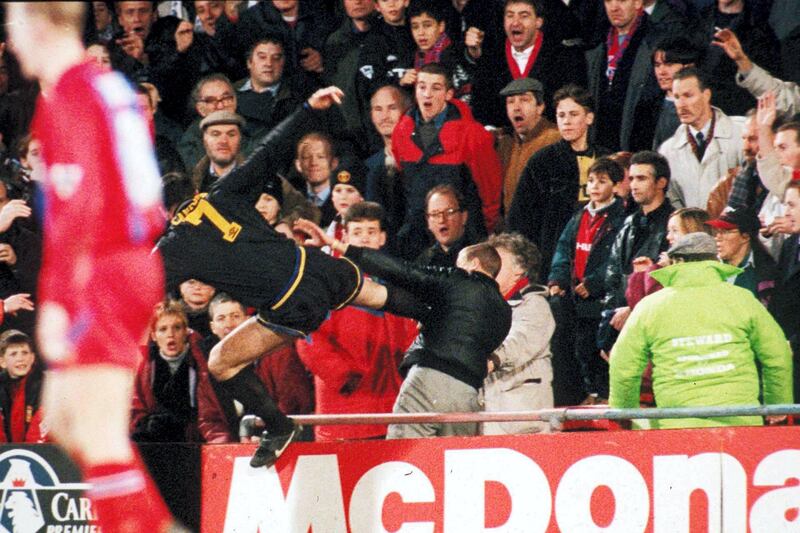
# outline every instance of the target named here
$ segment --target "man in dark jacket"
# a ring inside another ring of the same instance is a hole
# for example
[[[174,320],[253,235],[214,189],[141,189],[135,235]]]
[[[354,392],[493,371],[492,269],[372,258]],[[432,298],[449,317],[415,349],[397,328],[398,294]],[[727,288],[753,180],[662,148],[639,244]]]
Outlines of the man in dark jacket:
[[[248,137],[256,139],[262,137],[273,127],[289,115],[301,102],[301,97],[293,85],[286,68],[285,45],[276,37],[266,37],[255,42],[248,52],[247,66],[249,73],[248,78],[238,83],[236,88],[238,104],[237,112],[247,120],[243,130]]]
[[[594,107],[591,95],[583,88],[572,85],[561,88],[556,94],[557,123],[562,140],[540,150],[529,160],[522,173],[508,215],[508,226],[510,230],[520,232],[537,246],[542,254],[542,267],[539,280],[546,282],[556,243],[563,229],[576,209],[588,201],[585,188],[588,177],[588,169],[597,158],[608,153],[605,149],[589,144],[588,131],[594,120]]]
[[[430,412],[473,412],[479,410],[478,391],[488,373],[488,362],[492,353],[505,339],[511,324],[511,309],[500,293],[495,278],[501,266],[501,260],[495,249],[485,242],[462,249],[455,269],[415,266],[370,249],[344,245],[328,237],[326,242],[370,273],[410,293],[420,303],[417,317],[423,325],[419,335],[407,352],[399,370],[406,376],[392,411],[396,413]],[[477,435],[478,423],[442,423],[390,425],[387,438],[408,438],[455,435]],[[324,237],[320,229],[303,226],[318,239]]]
[[[620,2],[605,2],[606,13],[611,25],[607,39],[586,53],[589,77],[588,86],[597,103],[597,118],[593,136],[594,141],[612,150],[629,150],[631,138],[634,134],[633,123],[635,111],[644,90],[657,92],[658,88],[651,61],[652,48],[649,42],[648,16],[642,9],[642,0],[625,0]]]
[[[476,119],[485,124],[503,126],[508,124],[505,108],[505,98],[499,93],[507,84],[516,79],[527,77],[539,80],[544,87],[545,115],[552,119],[556,113],[551,98],[560,87],[572,83],[582,86],[586,85],[586,62],[579,47],[567,47],[540,29],[544,22],[541,0],[507,0],[505,4],[504,26],[506,39],[493,48],[486,48],[478,61],[473,91],[473,107]]]
[[[639,207],[637,211],[628,217],[620,230],[612,247],[606,273],[606,296],[604,302],[604,309],[615,312],[609,324],[617,331],[621,330],[631,311],[626,301],[625,294],[628,275],[633,271],[632,260],[641,257],[647,257],[656,263],[660,254],[668,249],[667,232],[667,223],[673,209],[665,194],[670,182],[670,169],[667,160],[659,154],[649,151],[637,152],[632,158],[629,173],[631,181],[631,195]]]
[[[789,184],[785,193],[786,214],[792,225],[792,235],[787,238],[782,247],[778,265],[778,277],[775,290],[769,305],[769,310],[783,330],[792,347],[794,366],[794,390],[796,397],[800,392],[800,307],[796,296],[800,293],[800,181],[795,180]]]

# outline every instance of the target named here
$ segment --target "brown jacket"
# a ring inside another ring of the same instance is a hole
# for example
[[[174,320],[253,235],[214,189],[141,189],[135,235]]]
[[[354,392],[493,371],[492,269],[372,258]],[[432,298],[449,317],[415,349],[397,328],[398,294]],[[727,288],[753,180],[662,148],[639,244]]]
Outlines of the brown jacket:
[[[504,214],[508,213],[522,172],[531,156],[539,150],[560,140],[560,135],[556,126],[546,119],[542,117],[529,136],[523,140],[513,132],[509,134],[504,132],[497,140],[497,151],[500,157],[504,173],[503,194],[503,202]]]

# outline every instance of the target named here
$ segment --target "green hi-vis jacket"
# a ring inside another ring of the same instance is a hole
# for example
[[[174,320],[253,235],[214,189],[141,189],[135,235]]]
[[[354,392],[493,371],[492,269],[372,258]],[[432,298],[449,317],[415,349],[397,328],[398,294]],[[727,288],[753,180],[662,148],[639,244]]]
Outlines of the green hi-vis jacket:
[[[782,330],[760,302],[748,291],[725,282],[726,278],[742,270],[713,260],[677,264],[652,272],[651,276],[663,285],[664,289],[644,298],[629,317],[610,356],[610,406],[617,408],[638,408],[641,376],[649,360],[653,362],[652,382],[657,406],[662,408],[712,406],[759,405],[759,379],[756,361],[760,362],[763,379],[763,400],[765,404],[792,403],[792,354]],[[763,424],[761,417],[738,416],[707,419],[659,419],[651,426],[665,428]]]

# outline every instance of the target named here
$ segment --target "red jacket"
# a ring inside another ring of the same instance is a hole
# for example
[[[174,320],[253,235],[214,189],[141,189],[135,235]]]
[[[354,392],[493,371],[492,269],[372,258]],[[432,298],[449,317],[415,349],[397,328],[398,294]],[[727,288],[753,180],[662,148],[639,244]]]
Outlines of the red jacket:
[[[406,350],[418,333],[416,321],[381,312],[353,306],[333,312],[317,331],[311,334],[309,341],[303,340],[297,341],[297,350],[301,360],[314,375],[316,399],[316,412],[322,414],[367,413],[382,413],[391,412],[402,381],[398,371],[399,364]],[[327,425],[315,427],[316,440],[323,441],[378,437],[386,435],[386,425]],[[342,393],[341,390],[350,376],[357,374],[361,375],[360,381],[351,393]]]
[[[503,179],[501,162],[494,148],[494,138],[481,124],[475,121],[468,106],[461,101],[453,99],[448,104],[444,123],[439,131],[438,140],[424,152],[419,144],[415,118],[418,112],[415,107],[402,117],[392,135],[392,151],[398,166],[404,176],[406,211],[404,226],[411,224],[421,225],[423,245],[427,236],[423,217],[425,196],[433,186],[446,183],[451,184],[465,196],[465,206],[470,213],[468,224],[480,224],[481,218],[485,227],[475,229],[491,232],[499,222]]]
[[[293,346],[286,346],[276,349],[260,358],[256,367],[256,373],[266,388],[270,397],[274,399],[283,414],[310,414],[314,408],[314,393],[310,378],[306,370],[301,363]],[[210,381],[207,370],[200,377],[198,387],[198,428],[205,442],[215,444],[238,442],[238,424],[240,417],[236,414],[232,403],[223,407]]]
[[[42,424],[42,409],[40,408],[41,388],[43,381],[43,374],[37,362],[29,374],[24,378],[19,378],[26,380],[19,386],[24,387],[24,391],[19,391],[19,395],[24,396],[24,409],[19,413],[25,418],[18,421],[24,428],[24,438],[16,442],[29,443],[41,443],[46,441],[46,431]],[[5,372],[0,378],[0,429],[0,443],[9,443],[14,442],[11,437],[11,422],[10,417],[14,411],[13,407],[14,403],[20,396],[12,395],[11,380]]]
[[[155,397],[153,389],[153,382],[155,378],[155,357],[159,357],[158,349],[151,341],[147,346],[141,346],[142,357],[135,377],[130,425],[131,433],[135,430],[139,422],[145,417],[161,409]],[[195,411],[194,420],[186,426],[184,442],[202,442],[197,426],[196,412],[197,400],[197,385],[202,374],[207,372],[207,363],[200,346],[200,336],[192,331],[189,335],[188,341],[189,345],[188,359],[190,376],[189,380],[191,388],[189,392],[190,400]]]

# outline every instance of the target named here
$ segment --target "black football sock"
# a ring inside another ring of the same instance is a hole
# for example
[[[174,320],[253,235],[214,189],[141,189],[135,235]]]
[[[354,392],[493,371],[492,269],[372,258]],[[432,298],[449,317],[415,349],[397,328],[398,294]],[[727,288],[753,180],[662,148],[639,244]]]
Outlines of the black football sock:
[[[280,435],[290,433],[294,425],[292,421],[280,411],[275,403],[268,394],[265,387],[256,374],[252,365],[248,365],[231,378],[223,381],[217,381],[218,385],[232,397],[242,403],[246,412],[254,414],[264,421],[267,431],[273,435]]]

